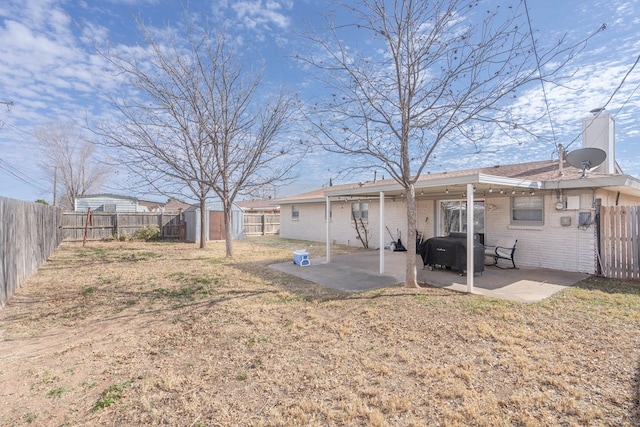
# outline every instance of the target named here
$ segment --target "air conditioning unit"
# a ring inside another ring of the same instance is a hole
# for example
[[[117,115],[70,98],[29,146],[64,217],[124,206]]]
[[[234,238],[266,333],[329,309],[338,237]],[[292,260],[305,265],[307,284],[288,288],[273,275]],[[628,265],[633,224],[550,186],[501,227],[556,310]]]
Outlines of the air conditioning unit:
[[[555,206],[556,210],[566,210],[566,202],[562,201],[558,201]]]

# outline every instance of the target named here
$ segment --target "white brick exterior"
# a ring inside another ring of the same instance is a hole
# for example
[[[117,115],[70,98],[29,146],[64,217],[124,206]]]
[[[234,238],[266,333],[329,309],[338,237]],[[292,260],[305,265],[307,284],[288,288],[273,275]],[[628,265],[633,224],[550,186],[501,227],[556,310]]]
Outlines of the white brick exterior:
[[[580,196],[580,210],[556,210],[557,197],[550,195],[544,195],[544,224],[540,226],[520,226],[511,224],[511,197],[500,197],[487,199],[485,205],[485,244],[495,244],[498,238],[506,237],[518,240],[515,256],[516,265],[524,267],[537,267],[576,272],[593,273],[595,269],[595,230],[593,225],[588,227],[578,227],[578,213],[582,211],[590,211],[595,218],[595,211],[592,206],[592,197],[591,193]],[[570,217],[571,225],[565,226],[561,225],[561,217]]]
[[[579,196],[579,208],[574,210],[556,210],[557,195],[548,193],[544,197],[544,224],[540,226],[519,226],[511,224],[511,196],[500,196],[485,198],[485,244],[495,244],[500,237],[510,237],[518,240],[515,258],[517,266],[546,268],[594,274],[596,266],[596,244],[595,225],[579,226],[579,212],[589,212],[593,221],[596,215],[595,204],[599,198],[603,206],[640,204],[638,198],[619,196],[615,193],[602,190],[575,190],[563,192],[563,201],[569,196]],[[281,236],[286,238],[324,242],[326,233],[325,206],[323,202],[310,203],[298,203],[299,217],[297,221],[292,220],[292,204],[281,204]],[[332,202],[332,217],[330,233],[332,243],[360,246],[351,215],[351,202]],[[385,203],[385,223],[395,240],[400,232],[404,243],[408,234],[405,202],[400,199],[395,201],[387,199]],[[417,228],[427,239],[437,234],[438,211],[439,201],[418,199]],[[369,207],[367,224],[370,248],[379,248],[379,200],[368,200]],[[387,247],[392,239],[385,229],[383,244]],[[571,225],[561,225],[562,217],[570,218]]]
[[[298,207],[299,217],[297,221],[292,218],[292,204],[281,205],[280,236],[286,238],[324,242],[326,234],[325,203],[306,203],[294,204]],[[330,226],[330,238],[333,243],[355,246],[363,245],[358,239],[351,213],[351,202],[347,201],[331,202],[332,219]],[[406,204],[402,201],[385,200],[385,222],[395,239],[399,228],[404,239],[407,235]],[[368,230],[369,248],[380,248],[379,225],[380,208],[378,200],[368,200],[368,220],[364,222]],[[388,246],[392,238],[386,229],[383,244]],[[418,205],[420,215],[433,217],[430,213],[423,214],[422,205]],[[431,213],[433,210],[433,202],[429,202]]]

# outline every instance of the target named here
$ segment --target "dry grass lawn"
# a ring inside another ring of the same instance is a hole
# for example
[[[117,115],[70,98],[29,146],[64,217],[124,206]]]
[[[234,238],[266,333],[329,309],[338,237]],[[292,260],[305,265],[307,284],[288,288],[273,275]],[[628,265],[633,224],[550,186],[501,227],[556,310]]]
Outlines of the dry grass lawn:
[[[356,295],[327,289],[265,267],[271,263],[288,261],[302,243],[275,238],[258,238],[235,243],[236,259],[224,259],[224,243],[213,243],[204,251],[191,244],[126,242],[64,243],[54,256],[18,291],[0,313],[0,425],[77,426],[167,425],[172,426],[542,426],[632,426],[640,424],[640,284],[591,279],[537,304],[523,304],[430,288],[413,291],[398,286]],[[306,246],[312,258],[324,255],[324,245]]]

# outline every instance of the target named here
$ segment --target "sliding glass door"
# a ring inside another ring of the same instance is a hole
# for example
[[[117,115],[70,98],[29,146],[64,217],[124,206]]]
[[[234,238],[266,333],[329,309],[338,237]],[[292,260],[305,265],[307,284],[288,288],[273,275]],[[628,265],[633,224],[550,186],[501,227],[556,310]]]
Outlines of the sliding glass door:
[[[446,236],[453,232],[467,232],[467,202],[462,200],[449,200],[447,201],[440,201],[439,218],[439,227],[438,234]],[[474,213],[473,218],[474,224],[474,233],[480,234],[480,240],[484,245],[485,219],[485,210],[484,201],[474,201]]]

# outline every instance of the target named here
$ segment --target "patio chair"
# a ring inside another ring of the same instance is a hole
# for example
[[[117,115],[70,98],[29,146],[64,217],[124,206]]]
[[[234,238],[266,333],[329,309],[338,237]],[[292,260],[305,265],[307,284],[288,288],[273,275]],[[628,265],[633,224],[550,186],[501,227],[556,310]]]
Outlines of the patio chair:
[[[507,268],[516,269],[514,258],[515,251],[516,249],[517,239],[500,239],[495,246],[487,245],[485,247],[485,257],[489,257],[493,259],[493,262],[490,264],[499,268]],[[503,267],[498,264],[500,259],[511,261],[512,265],[511,267]]]

